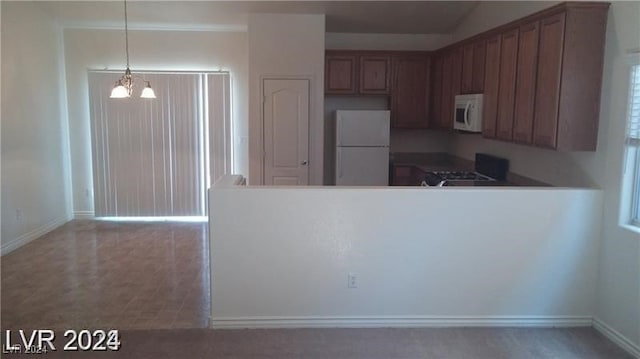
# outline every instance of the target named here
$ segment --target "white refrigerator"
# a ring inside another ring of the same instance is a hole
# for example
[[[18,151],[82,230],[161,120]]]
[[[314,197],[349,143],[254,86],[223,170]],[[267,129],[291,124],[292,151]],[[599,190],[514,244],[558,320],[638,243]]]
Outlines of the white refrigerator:
[[[341,186],[353,185],[358,186],[387,186],[389,175],[389,149],[390,111],[350,110],[337,110],[336,115],[336,157],[335,180],[336,185]]]

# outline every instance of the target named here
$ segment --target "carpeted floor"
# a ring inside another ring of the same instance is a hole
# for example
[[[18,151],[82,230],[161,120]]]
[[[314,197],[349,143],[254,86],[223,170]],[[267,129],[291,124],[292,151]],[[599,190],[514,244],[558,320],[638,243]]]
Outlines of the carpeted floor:
[[[39,357],[48,358],[199,358],[258,358],[262,359],[313,358],[339,359],[444,358],[472,358],[493,359],[508,358],[523,359],[532,358],[587,359],[594,358],[611,359],[632,357],[592,328],[564,328],[560,329],[528,328],[445,328],[404,329],[282,329],[228,330],[195,329],[169,330],[126,330],[120,332],[121,346],[120,351],[96,352],[68,352],[60,350],[66,341],[60,334],[54,344],[58,350]],[[23,355],[6,355],[6,357],[26,357]]]

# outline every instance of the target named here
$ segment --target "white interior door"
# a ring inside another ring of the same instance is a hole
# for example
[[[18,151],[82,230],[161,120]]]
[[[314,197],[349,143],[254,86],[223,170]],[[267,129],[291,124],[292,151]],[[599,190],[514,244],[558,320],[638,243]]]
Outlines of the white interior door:
[[[303,79],[266,79],[263,84],[264,105],[263,109],[264,139],[264,185],[308,185],[309,167],[308,161],[309,149],[309,80]]]

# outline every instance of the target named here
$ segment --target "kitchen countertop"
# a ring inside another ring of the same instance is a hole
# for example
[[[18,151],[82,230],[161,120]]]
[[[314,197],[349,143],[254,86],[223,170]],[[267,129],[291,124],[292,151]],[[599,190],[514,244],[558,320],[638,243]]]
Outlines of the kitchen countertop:
[[[417,182],[413,185],[418,185],[422,180],[416,181],[420,176],[420,172],[441,171],[475,171],[474,162],[445,153],[392,153],[390,156],[390,164],[394,167],[404,166],[408,167],[412,167],[410,177],[403,180],[401,185],[407,185],[408,182]],[[467,181],[463,184],[461,183],[449,182],[454,186],[458,185],[473,186],[521,186],[546,187],[551,185],[510,172],[507,172],[507,181]]]

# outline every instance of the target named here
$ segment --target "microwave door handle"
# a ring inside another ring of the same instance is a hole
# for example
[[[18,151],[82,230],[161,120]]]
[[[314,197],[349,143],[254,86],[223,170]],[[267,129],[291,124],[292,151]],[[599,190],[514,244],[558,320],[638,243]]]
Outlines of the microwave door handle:
[[[464,120],[465,124],[467,127],[467,129],[470,125],[468,118],[469,109],[471,105],[471,102],[467,102],[466,107],[465,105]]]

